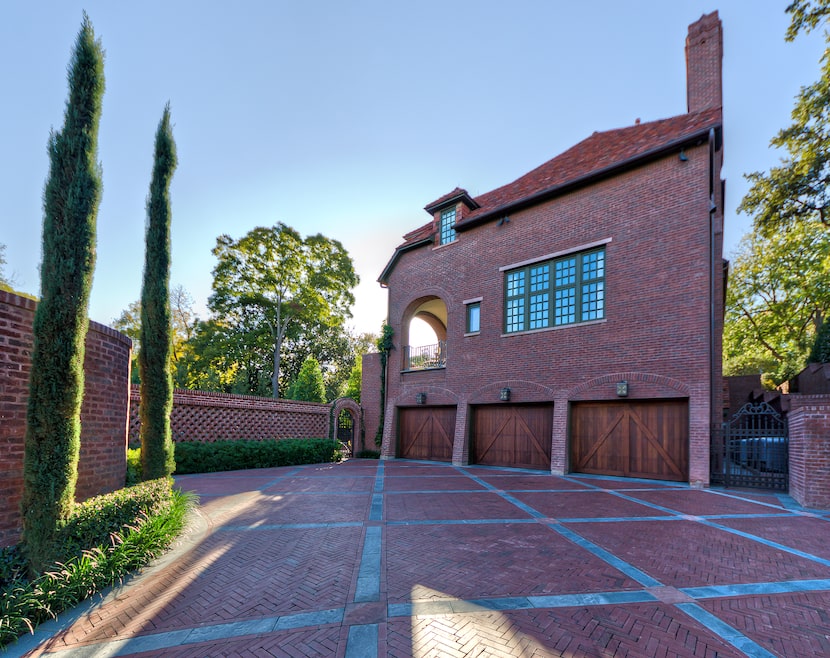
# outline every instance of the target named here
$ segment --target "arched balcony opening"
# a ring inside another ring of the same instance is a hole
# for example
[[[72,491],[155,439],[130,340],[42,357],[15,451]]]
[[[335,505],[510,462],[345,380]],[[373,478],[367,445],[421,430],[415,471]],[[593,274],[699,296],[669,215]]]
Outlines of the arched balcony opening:
[[[446,368],[447,348],[446,342],[447,332],[447,310],[446,305],[442,299],[433,297],[418,300],[412,304],[404,319],[405,334],[402,338],[404,345],[403,355],[404,359],[402,366],[404,370],[421,370],[441,368]]]

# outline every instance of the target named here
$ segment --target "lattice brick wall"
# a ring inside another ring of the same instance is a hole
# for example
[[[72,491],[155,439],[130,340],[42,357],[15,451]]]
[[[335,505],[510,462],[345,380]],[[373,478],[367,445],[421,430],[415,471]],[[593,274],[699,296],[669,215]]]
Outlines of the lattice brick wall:
[[[171,422],[173,441],[254,440],[282,438],[321,438],[329,436],[330,405],[287,400],[197,391],[175,390]],[[138,387],[134,386],[131,392],[129,439],[131,445],[138,445],[140,427],[139,414],[140,396]]]

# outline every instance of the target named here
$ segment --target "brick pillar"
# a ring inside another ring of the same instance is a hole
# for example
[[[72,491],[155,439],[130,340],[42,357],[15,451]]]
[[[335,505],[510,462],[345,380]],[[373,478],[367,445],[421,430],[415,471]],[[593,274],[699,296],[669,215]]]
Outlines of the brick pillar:
[[[567,397],[556,397],[554,402],[552,436],[551,465],[551,474],[556,475],[565,475],[570,469],[568,445],[568,419],[569,405]]]
[[[790,410],[788,415],[789,433],[789,493],[802,507],[821,509],[830,509],[830,395],[802,395],[792,394],[790,398]]]

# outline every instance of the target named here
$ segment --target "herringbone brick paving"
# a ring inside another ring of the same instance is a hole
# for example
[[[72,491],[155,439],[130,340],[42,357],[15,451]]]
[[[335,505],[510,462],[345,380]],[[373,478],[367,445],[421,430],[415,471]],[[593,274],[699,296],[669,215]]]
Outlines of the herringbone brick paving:
[[[585,476],[558,477],[525,471],[417,462],[351,460],[345,463],[181,477],[178,484],[201,494],[202,527],[176,557],[66,622],[64,630],[49,625],[29,642],[11,648],[9,655],[97,656],[367,656],[545,656],[647,657],[830,656],[830,523],[825,514],[800,511],[772,496],[757,493],[696,491],[677,484]]]
[[[400,547],[387,555],[387,597],[390,602],[400,602],[413,598],[412,591],[417,586],[425,586],[443,594],[437,596],[464,599],[612,591],[638,588],[638,583],[593,555],[575,549],[570,541],[537,523],[531,524],[441,525],[391,526],[387,528],[387,545]]]
[[[631,606],[601,606],[528,611],[480,612],[463,615],[447,615],[438,620],[426,616],[392,621],[388,624],[388,656],[398,658],[418,656],[545,656],[569,658],[576,656],[647,656],[710,657],[726,658],[744,655],[712,633],[667,605],[654,604]]]
[[[621,524],[611,523],[568,524],[577,533],[626,560],[665,584],[678,587],[830,578],[830,567],[792,555],[743,537],[687,520],[669,521],[634,521]],[[694,560],[689,557],[690,545],[694,547]]]

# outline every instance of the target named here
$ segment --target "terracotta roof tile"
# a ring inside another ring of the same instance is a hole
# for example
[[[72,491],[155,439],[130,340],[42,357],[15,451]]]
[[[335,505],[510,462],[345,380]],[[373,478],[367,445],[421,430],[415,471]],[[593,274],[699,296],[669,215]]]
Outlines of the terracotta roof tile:
[[[585,178],[630,162],[676,142],[693,137],[721,124],[721,108],[714,108],[702,112],[686,114],[666,119],[595,133],[564,152],[510,183],[474,198],[479,207],[466,215],[456,226],[462,230],[466,225],[475,224],[477,219],[547,191],[552,191]],[[404,246],[429,238],[434,228],[431,222],[404,236]],[[425,207],[434,208],[454,196],[468,193],[460,188],[456,188]]]

